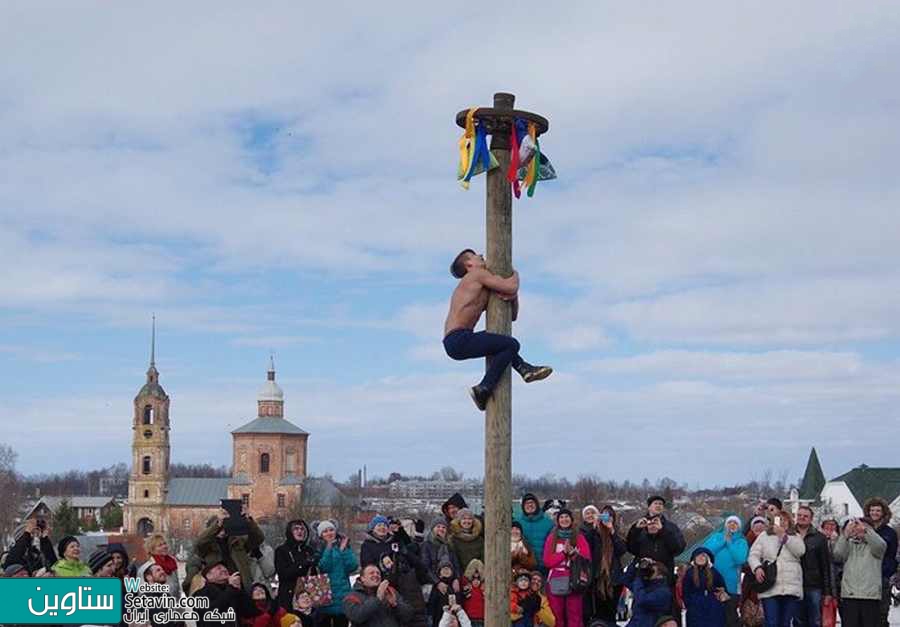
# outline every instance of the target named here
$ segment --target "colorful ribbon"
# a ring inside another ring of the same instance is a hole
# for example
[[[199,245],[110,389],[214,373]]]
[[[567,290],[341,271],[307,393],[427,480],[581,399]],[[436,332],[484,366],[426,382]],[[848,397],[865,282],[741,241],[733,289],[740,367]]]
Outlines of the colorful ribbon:
[[[530,162],[527,171],[524,183],[527,188],[527,193],[528,197],[532,197],[536,186],[539,160],[540,154],[540,149],[536,132],[536,125],[532,122],[528,122],[528,133],[535,145],[535,153]]]
[[[469,108],[466,117],[466,123],[464,132],[459,141],[459,155],[458,178],[463,188],[468,189],[470,176],[466,177],[472,166],[475,146],[474,144],[475,136],[474,115],[478,108]]]

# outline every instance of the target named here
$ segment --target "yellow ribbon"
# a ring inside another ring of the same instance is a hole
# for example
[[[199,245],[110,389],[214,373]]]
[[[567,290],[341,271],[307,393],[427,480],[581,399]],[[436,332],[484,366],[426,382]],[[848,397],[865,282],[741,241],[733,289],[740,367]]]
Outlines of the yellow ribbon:
[[[459,156],[458,179],[464,189],[469,189],[469,182],[464,179],[472,164],[472,160],[474,155],[474,145],[475,133],[474,116],[479,107],[469,108],[466,117],[466,123],[464,132],[459,141]]]
[[[524,182],[524,186],[527,187],[531,186],[535,180],[537,175],[537,167],[539,158],[536,150],[535,154],[531,160],[528,167]],[[534,122],[529,122],[528,127],[528,133],[536,147],[536,126]]]

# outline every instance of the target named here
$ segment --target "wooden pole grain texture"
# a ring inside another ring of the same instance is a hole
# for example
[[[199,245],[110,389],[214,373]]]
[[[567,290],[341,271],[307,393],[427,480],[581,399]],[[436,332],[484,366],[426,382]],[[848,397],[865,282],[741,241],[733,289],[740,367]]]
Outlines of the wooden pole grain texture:
[[[509,594],[511,583],[510,551],[511,509],[512,495],[511,470],[511,370],[507,368],[488,402],[485,417],[485,566],[485,627],[510,627]],[[512,192],[506,174],[510,162],[508,136],[502,133],[492,134],[490,149],[500,166],[487,172],[486,195],[486,253],[488,270],[505,278],[512,274]],[[511,335],[511,304],[491,293],[487,310],[486,327],[489,332]],[[513,110],[515,97],[511,94],[498,93],[494,95],[494,108]]]

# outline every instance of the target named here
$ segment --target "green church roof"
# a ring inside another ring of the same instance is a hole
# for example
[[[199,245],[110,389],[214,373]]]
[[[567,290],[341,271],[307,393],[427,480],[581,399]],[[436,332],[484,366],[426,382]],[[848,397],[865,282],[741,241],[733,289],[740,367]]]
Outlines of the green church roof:
[[[248,433],[267,433],[297,435],[308,435],[308,433],[298,427],[285,419],[277,417],[260,417],[232,431],[233,434]]]
[[[826,484],[826,480],[817,455],[816,449],[812,447],[807,465],[799,490],[799,500],[814,501],[818,500],[822,490]]]

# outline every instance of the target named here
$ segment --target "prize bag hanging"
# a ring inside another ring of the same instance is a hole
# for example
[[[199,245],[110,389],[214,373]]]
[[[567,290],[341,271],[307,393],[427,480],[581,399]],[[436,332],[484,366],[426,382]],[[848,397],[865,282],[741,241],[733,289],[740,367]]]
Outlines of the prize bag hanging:
[[[470,108],[466,116],[466,126],[464,132],[459,141],[459,162],[457,178],[463,188],[468,189],[470,179],[474,176],[493,168],[498,167],[499,163],[487,147],[487,133],[483,124],[475,124],[474,115],[478,108]]]

